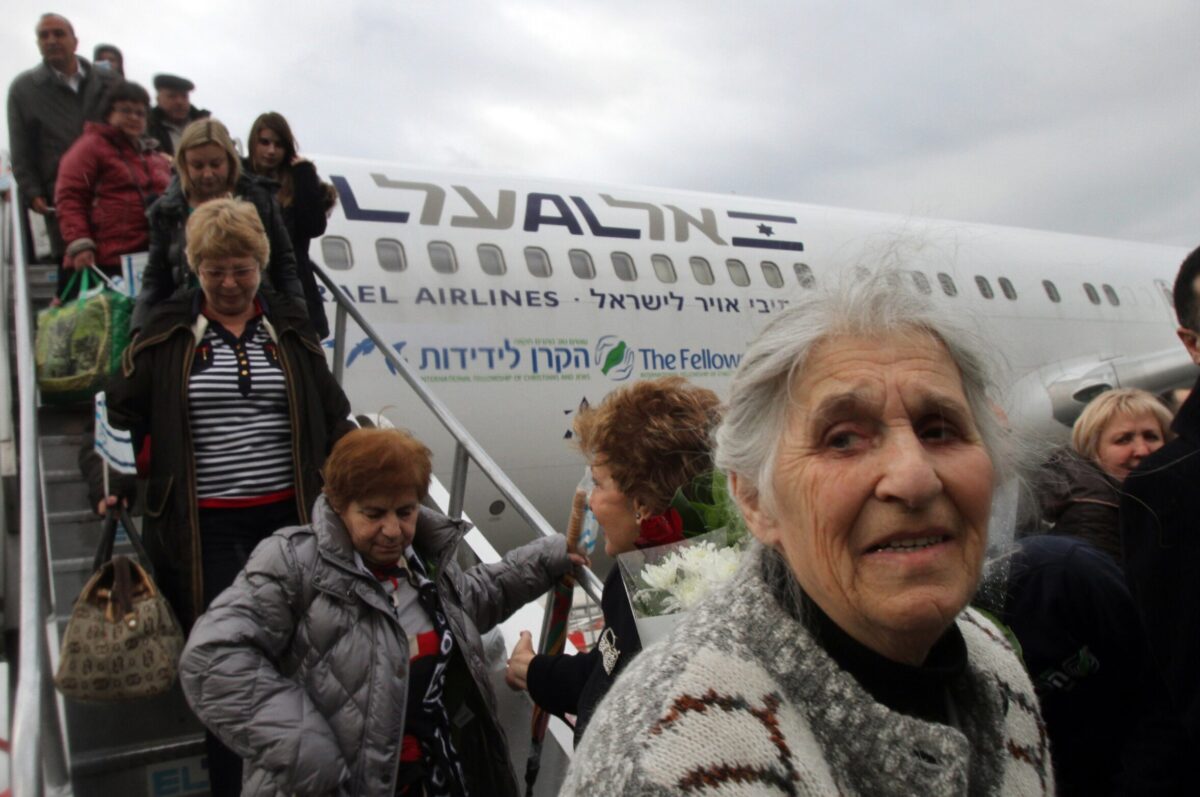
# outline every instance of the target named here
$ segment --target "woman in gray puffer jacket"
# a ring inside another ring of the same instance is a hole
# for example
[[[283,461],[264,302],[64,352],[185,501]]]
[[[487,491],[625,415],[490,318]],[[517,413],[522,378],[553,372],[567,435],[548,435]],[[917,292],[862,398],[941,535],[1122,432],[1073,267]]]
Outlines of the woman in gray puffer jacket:
[[[564,537],[545,539],[514,549],[499,563],[461,570],[454,554],[467,526],[419,506],[429,487],[431,468],[428,448],[399,430],[361,429],[343,436],[326,460],[324,495],[315,502],[311,525],[282,529],[260,544],[237,579],[197,622],[182,657],[181,677],[186,697],[201,720],[245,761],[243,795],[517,795],[506,739],[497,719],[480,635],[538,596],[583,558],[567,552]]]

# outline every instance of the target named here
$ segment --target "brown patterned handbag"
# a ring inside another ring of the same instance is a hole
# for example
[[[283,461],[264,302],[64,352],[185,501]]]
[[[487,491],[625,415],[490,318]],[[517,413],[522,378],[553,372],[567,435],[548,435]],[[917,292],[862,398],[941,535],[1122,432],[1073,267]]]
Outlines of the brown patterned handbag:
[[[55,684],[65,696],[84,701],[117,701],[155,696],[169,690],[175,679],[184,639],[180,626],[170,606],[158,589],[149,571],[127,556],[111,556],[118,520],[123,524],[140,559],[149,566],[149,560],[126,511],[109,512],[94,563],[94,572],[76,600],[64,634]]]

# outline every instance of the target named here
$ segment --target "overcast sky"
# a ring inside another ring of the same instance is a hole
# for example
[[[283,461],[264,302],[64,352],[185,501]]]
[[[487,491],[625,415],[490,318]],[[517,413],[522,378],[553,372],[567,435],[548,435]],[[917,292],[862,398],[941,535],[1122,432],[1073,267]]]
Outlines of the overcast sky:
[[[258,112],[276,109],[289,118],[305,152],[528,175],[694,189],[1193,246],[1200,241],[1200,8],[1196,0],[900,3],[883,0],[755,2],[540,1],[483,2],[368,0],[286,4],[217,0],[141,3],[7,0],[0,38],[0,78],[6,83],[39,60],[33,30],[40,12],[52,9],[72,19],[85,57],[100,40],[124,49],[127,75],[148,85],[154,72],[174,72],[195,80],[194,103],[210,109],[243,139]]]

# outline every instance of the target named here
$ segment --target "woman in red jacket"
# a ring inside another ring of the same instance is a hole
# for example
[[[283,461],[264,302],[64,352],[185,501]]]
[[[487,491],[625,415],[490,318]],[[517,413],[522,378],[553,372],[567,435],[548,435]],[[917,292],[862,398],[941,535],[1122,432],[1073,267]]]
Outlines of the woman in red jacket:
[[[147,250],[149,240],[146,207],[166,189],[170,176],[170,165],[166,157],[155,151],[155,142],[144,137],[150,98],[145,89],[136,83],[123,82],[115,85],[105,99],[102,123],[87,122],[84,132],[62,158],[57,180],[55,198],[60,226],[67,248],[62,268],[70,270],[96,265],[111,273],[119,273],[121,255]]]

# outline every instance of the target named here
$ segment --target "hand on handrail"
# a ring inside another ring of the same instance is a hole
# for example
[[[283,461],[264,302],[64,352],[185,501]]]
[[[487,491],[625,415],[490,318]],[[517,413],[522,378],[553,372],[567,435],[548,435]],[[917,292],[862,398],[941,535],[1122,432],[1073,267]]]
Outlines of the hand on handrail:
[[[508,686],[515,691],[523,691],[527,689],[527,676],[530,663],[535,654],[532,640],[531,631],[520,631],[520,637],[511,655],[507,661],[505,676],[505,681]]]

